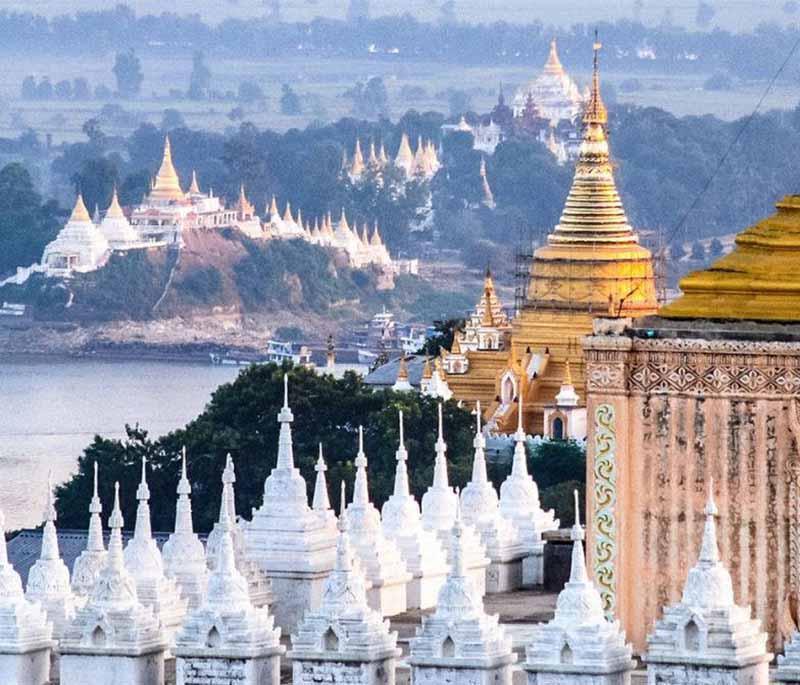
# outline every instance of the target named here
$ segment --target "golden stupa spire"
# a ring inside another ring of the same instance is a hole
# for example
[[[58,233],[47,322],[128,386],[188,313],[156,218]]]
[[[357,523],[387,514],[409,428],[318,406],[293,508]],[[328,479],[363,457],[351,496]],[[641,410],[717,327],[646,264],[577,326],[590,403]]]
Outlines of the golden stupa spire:
[[[275,195],[272,195],[271,202],[269,210],[270,219],[274,219],[280,216]]]
[[[548,57],[544,67],[544,72],[550,74],[560,75],[564,73],[564,69],[559,57],[557,47],[557,41],[555,37],[551,41]]]
[[[69,220],[71,222],[90,222],[91,218],[83,200],[81,192],[79,192],[77,196],[76,201]]]
[[[426,356],[423,368],[422,375],[422,379],[428,380],[432,378],[432,370],[430,362],[430,357]]]
[[[112,198],[109,206],[106,211],[105,216],[107,218],[124,218],[124,214],[118,200],[118,196],[116,184],[113,189]]]
[[[566,358],[565,367],[564,379],[562,385],[568,386],[572,386],[573,384],[571,372],[570,358]]]
[[[396,379],[398,383],[403,381],[407,382],[409,378],[408,371],[407,363],[405,355],[401,355],[399,363],[398,374]]]
[[[179,200],[184,199],[184,194],[180,186],[180,181],[172,160],[171,145],[169,136],[165,136],[165,142],[162,162],[153,184],[153,187],[150,193],[150,199],[166,201]]]
[[[605,126],[608,121],[608,114],[601,95],[599,69],[599,53],[603,46],[599,41],[597,31],[595,33],[593,65],[593,70],[592,83],[590,97],[583,119],[585,125],[594,124]]]

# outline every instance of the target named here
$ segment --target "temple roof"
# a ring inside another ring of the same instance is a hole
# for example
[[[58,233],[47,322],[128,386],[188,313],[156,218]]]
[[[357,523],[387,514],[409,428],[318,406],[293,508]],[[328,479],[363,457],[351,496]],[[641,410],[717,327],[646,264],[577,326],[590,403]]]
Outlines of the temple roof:
[[[737,235],[734,250],[715,262],[707,269],[689,274],[679,283],[683,295],[659,311],[659,316],[676,319],[750,320],[774,322],[800,322],[800,308],[796,305],[800,299],[800,195],[789,195],[777,204],[777,212]]]
[[[91,218],[86,207],[81,193],[78,193],[74,207],[69,220],[71,222],[91,222]]]

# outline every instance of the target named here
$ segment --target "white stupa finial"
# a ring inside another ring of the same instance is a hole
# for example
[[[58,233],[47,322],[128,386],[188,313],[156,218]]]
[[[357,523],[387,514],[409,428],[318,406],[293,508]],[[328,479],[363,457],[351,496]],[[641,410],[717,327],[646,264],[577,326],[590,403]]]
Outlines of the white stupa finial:
[[[438,404],[438,435],[435,447],[436,454],[434,470],[434,482],[433,484],[435,488],[448,488],[449,484],[446,455],[447,446],[444,440],[443,429],[443,405],[440,401]]]
[[[320,441],[319,446],[319,452],[315,470],[317,474],[316,479],[312,507],[316,511],[329,511],[331,507],[328,493],[325,473],[327,469],[323,454],[323,445]]]
[[[94,475],[93,480],[93,495],[91,499],[89,507],[90,517],[87,542],[87,550],[103,552],[105,548],[102,532],[102,522],[100,518],[102,511],[102,506],[98,491],[98,465],[96,460],[93,466]]]
[[[706,517],[704,532],[700,553],[699,560],[713,564],[718,562],[720,558],[717,541],[715,517],[719,514],[714,498],[713,491],[713,477],[709,479],[707,504],[704,510]]]
[[[513,456],[512,471],[512,475],[516,477],[527,478],[528,476],[526,446],[526,435],[523,426],[523,403],[521,391],[518,394],[518,424],[517,429],[514,435],[515,445]]]
[[[476,433],[473,441],[474,455],[472,474],[472,481],[475,483],[484,484],[488,482],[488,477],[485,456],[485,451],[486,441],[481,429],[481,407],[479,399],[476,403]]]
[[[187,473],[187,456],[185,444],[182,448],[181,476],[180,478],[177,490],[177,494],[181,496],[189,496],[191,493],[191,485]]]
[[[149,501],[150,493],[146,477],[146,467],[147,459],[143,455],[141,462],[141,478],[139,486],[138,485],[136,496],[138,501]]]
[[[355,483],[354,487],[353,502],[359,505],[367,505],[369,501],[368,487],[366,470],[367,464],[367,459],[364,451],[363,434],[363,426],[359,426],[359,444],[357,456],[355,460],[355,464],[357,468]]]
[[[123,567],[122,541],[121,532],[124,525],[124,521],[120,507],[119,494],[119,483],[117,480],[114,485],[115,489],[114,504],[109,520],[110,535],[108,553],[108,566],[116,570]]]
[[[293,450],[293,446],[291,430],[291,424],[294,418],[288,402],[288,374],[284,374],[284,396],[283,406],[278,415],[278,422],[281,424],[279,438],[279,448],[276,469],[294,469]]]
[[[399,445],[396,451],[396,468],[394,486],[394,495],[399,496],[406,497],[410,495],[410,490],[408,480],[408,476],[406,463],[408,459],[408,454],[404,442],[404,415],[402,409],[399,412]]]
[[[585,560],[585,556],[582,543],[585,537],[584,530],[580,523],[580,515],[579,492],[576,488],[574,491],[575,515],[575,522],[571,532],[571,537],[573,545],[570,582],[585,582],[588,578]]]

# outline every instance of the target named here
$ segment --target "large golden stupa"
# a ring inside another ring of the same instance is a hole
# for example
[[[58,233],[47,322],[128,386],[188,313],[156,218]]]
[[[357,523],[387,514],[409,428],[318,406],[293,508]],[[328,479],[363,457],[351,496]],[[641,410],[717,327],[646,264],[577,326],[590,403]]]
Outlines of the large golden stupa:
[[[790,195],[777,204],[777,212],[736,236],[734,250],[714,263],[710,268],[690,274],[679,283],[683,295],[659,311],[660,316],[672,319],[682,319],[747,320],[777,322],[800,322],[800,271],[797,266],[800,252],[800,195]]]
[[[585,400],[582,352],[579,339],[592,332],[593,317],[625,317],[652,314],[658,309],[651,252],[642,246],[628,221],[615,183],[607,133],[608,113],[601,97],[598,58],[600,45],[596,43],[591,95],[583,117],[583,136],[573,182],[559,223],[548,237],[547,244],[535,251],[530,272],[530,281],[522,311],[512,321],[511,332],[502,353],[497,350],[477,350],[467,352],[466,374],[448,373],[447,380],[456,397],[468,401],[492,399],[486,417],[499,431],[513,431],[516,426],[514,403],[520,391],[523,399],[525,429],[532,433],[542,433],[544,405],[552,403],[566,375],[567,360],[571,365],[574,383],[581,400]]]

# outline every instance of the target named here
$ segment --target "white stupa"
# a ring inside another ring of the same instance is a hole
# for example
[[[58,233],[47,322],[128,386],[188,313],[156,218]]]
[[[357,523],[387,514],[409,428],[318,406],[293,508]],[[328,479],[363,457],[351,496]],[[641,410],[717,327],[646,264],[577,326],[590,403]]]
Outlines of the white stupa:
[[[99,226],[100,231],[113,250],[123,250],[139,246],[142,244],[138,234],[132,226],[123,212],[118,200],[117,190],[115,186],[111,202]]]
[[[163,546],[162,553],[165,575],[175,580],[182,597],[187,601],[187,610],[197,609],[202,603],[205,594],[207,582],[207,573],[205,548],[193,528],[191,499],[190,501],[191,485],[188,479],[186,463],[186,450],[184,446],[182,453],[181,477],[178,484],[174,532],[169,537]]]
[[[513,457],[512,472],[503,483],[500,490],[500,511],[516,528],[517,536],[525,554],[523,561],[522,582],[526,586],[543,584],[543,564],[545,543],[542,539],[542,533],[558,528],[559,522],[555,519],[553,510],[545,511],[541,509],[538,487],[532,476],[528,473],[525,442],[526,436],[522,426],[522,398],[518,399],[518,426],[514,437],[516,442]]]
[[[74,272],[86,272],[95,270],[105,262],[110,252],[110,247],[106,239],[92,220],[80,194],[79,194],[69,220],[54,240],[45,247],[42,258],[42,264],[47,276],[70,276]]]
[[[425,529],[422,525],[419,504],[410,492],[406,462],[408,455],[404,442],[403,412],[399,411],[400,443],[395,455],[397,461],[393,493],[382,507],[382,524],[384,535],[396,543],[412,577],[407,587],[407,609],[426,609],[434,606],[448,570],[447,555],[435,532]]]
[[[354,685],[394,685],[395,661],[401,655],[397,645],[397,632],[390,632],[389,622],[369,606],[364,578],[354,563],[354,553],[350,547],[349,522],[346,512],[341,511],[338,522],[339,530],[334,568],[327,579],[319,607],[307,612],[296,633],[291,636],[291,650],[288,655],[293,664],[293,683],[350,683]],[[345,501],[344,484],[342,484],[342,509]]]
[[[228,453],[222,476],[222,495],[230,520],[229,533],[233,539],[234,551],[237,567],[248,583],[249,593],[251,604],[257,608],[268,606],[272,603],[272,592],[270,580],[257,564],[247,556],[245,542],[245,533],[242,529],[242,523],[237,519],[236,512],[234,487],[236,480],[234,465],[231,455]],[[206,543],[206,563],[208,568],[213,571],[219,556],[220,546],[224,532],[217,521],[208,537]],[[222,502],[219,510],[222,514]]]
[[[406,587],[413,577],[407,568],[398,545],[387,537],[383,531],[380,514],[369,498],[368,482],[366,469],[367,463],[363,442],[363,428],[359,426],[359,445],[355,464],[357,469],[356,474],[353,499],[346,511],[348,529],[352,535],[352,544],[366,578],[371,586],[367,593],[369,605],[384,616],[391,616],[407,611],[407,592]]]
[[[329,531],[316,513],[309,507],[305,481],[294,464],[291,425],[294,418],[288,404],[288,377],[284,375],[284,405],[278,415],[280,430],[277,464],[265,482],[263,504],[255,513],[246,531],[246,546],[248,556],[259,564],[260,568],[269,575],[275,597],[280,599],[272,606],[276,623],[286,633],[295,629],[307,609],[319,604],[327,575],[333,567],[335,556],[335,541],[329,537]]]
[[[454,524],[459,499],[454,489],[449,486],[446,452],[447,448],[443,434],[443,426],[442,403],[438,405],[438,436],[435,448],[436,454],[434,469],[433,483],[423,495],[421,506],[422,525],[425,529],[436,533],[442,545],[446,548],[449,564],[453,563],[452,554],[449,548],[452,528]],[[487,592],[487,569],[490,563],[479,535],[473,527],[462,522],[462,542],[465,552],[465,562],[473,585],[480,598]]]
[[[102,506],[98,493],[98,469],[97,462],[94,462],[94,475],[93,494],[89,507],[90,515],[86,547],[76,559],[73,565],[71,584],[73,592],[78,598],[85,598],[90,594],[101,569],[106,564],[107,554],[104,543],[101,518]]]
[[[327,480],[325,475],[327,468],[323,455],[323,447],[321,442],[319,445],[319,453],[315,469],[317,474],[315,482],[315,486],[312,503],[312,509],[318,515],[320,519],[325,525],[330,535],[336,535],[337,527],[337,518],[331,506],[327,485]]]
[[[208,578],[207,592],[200,606],[190,611],[181,630],[176,637],[176,674],[178,683],[235,683],[243,685],[280,685],[280,659],[285,650],[280,641],[281,630],[276,627],[267,607],[254,608],[250,602],[248,583],[236,566],[230,513],[227,506],[227,498],[223,495],[218,525],[221,532],[219,554],[213,571]]]
[[[85,606],[79,609],[60,642],[60,682],[66,685],[77,683],[113,683],[117,685],[164,685],[164,659],[167,643],[159,621],[151,609],[142,605],[138,600],[135,580],[124,566],[121,530],[124,524],[119,504],[119,486],[116,482],[114,507],[109,520],[111,531],[106,564],[101,571]]]
[[[690,569],[681,600],[678,604],[665,608],[662,619],[657,622],[649,638],[646,658],[649,683],[696,682],[766,685],[769,677],[768,670],[772,656],[766,649],[767,636],[761,629],[760,621],[751,617],[751,607],[735,605],[731,576],[720,559],[717,542],[715,517],[717,510],[713,497],[713,482],[709,488],[709,499],[705,509],[706,521],[699,557],[695,566]]]
[[[126,568],[136,583],[138,601],[147,607],[151,608],[162,625],[169,645],[174,644],[175,633],[180,627],[186,612],[187,600],[182,598],[175,580],[166,577],[161,553],[152,535],[149,504],[150,493],[146,479],[146,461],[143,457],[142,462],[141,481],[137,489],[136,496],[138,503],[134,534],[127,544],[124,551],[124,560]]]
[[[465,567],[465,551],[462,542],[463,528],[459,505],[451,535],[452,567],[439,594],[435,612],[422,618],[422,626],[411,641],[409,662],[412,672],[412,682],[416,684],[465,683],[476,685],[512,685],[512,664],[517,660],[512,650],[512,639],[498,623],[498,616],[485,614],[482,599],[474,590]]]
[[[475,437],[473,441],[474,455],[472,478],[461,493],[461,506],[465,523],[473,526],[478,532],[491,563],[487,575],[489,582],[488,592],[501,592],[517,588],[521,585],[523,559],[525,552],[517,537],[517,532],[513,524],[500,513],[498,496],[493,484],[488,480],[485,452],[486,441],[481,429],[481,409],[479,401],[476,407],[477,426]]]
[[[66,626],[74,617],[76,608],[75,598],[71,588],[69,571],[60,554],[55,524],[56,514],[52,496],[52,483],[48,474],[47,502],[44,514],[45,522],[43,529],[40,557],[30,569],[26,589],[26,599],[40,603],[53,627],[53,639],[60,640]]]
[[[575,496],[576,521],[571,536],[573,543],[571,572],[569,581],[559,595],[555,616],[549,623],[537,625],[527,649],[527,659],[524,667],[528,674],[528,685],[629,685],[631,671],[635,665],[631,658],[632,652],[618,621],[610,622],[605,618],[600,595],[587,573],[583,545],[584,531],[579,522],[579,500],[577,490]]]
[[[48,682],[50,674],[50,653],[55,644],[52,638],[52,625],[47,619],[46,613],[38,603],[27,600],[24,595],[20,576],[8,561],[5,534],[5,518],[0,510],[0,682],[18,685],[39,685]]]

